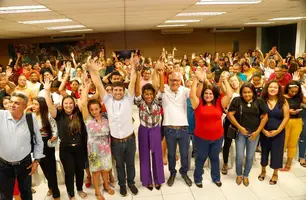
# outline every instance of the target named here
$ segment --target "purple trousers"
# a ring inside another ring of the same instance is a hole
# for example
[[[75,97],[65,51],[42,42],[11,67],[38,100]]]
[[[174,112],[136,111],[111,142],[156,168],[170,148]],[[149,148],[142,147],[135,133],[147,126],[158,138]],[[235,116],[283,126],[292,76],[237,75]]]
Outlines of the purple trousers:
[[[152,128],[148,128],[140,125],[138,133],[139,150],[140,166],[140,179],[143,185],[143,186],[147,186],[153,184],[152,179],[152,174],[150,158],[150,151],[152,155],[152,167],[153,171],[154,183],[159,185],[165,182],[164,169],[162,156],[161,135],[161,127],[157,126]]]

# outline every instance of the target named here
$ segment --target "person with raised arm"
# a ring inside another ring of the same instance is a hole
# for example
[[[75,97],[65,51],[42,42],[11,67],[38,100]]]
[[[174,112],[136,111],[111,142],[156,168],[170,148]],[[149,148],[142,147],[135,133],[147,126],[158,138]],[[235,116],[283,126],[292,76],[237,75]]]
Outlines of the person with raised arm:
[[[111,139],[112,153],[116,162],[117,175],[119,182],[121,196],[127,196],[126,181],[131,191],[134,195],[138,195],[138,190],[135,186],[135,164],[136,142],[132,118],[132,107],[134,103],[135,84],[137,75],[135,69],[139,62],[137,55],[132,54],[131,59],[132,70],[131,73],[131,78],[127,93],[125,93],[125,88],[123,82],[117,82],[113,83],[112,94],[106,93],[106,92],[99,76],[99,71],[102,67],[102,63],[91,60],[88,63],[88,67],[93,83],[95,84],[100,96],[106,107],[108,113]]]
[[[159,124],[161,120],[161,113],[162,97],[164,90],[163,74],[163,70],[156,66],[154,70],[159,74],[159,87],[155,87],[159,90],[157,91],[151,83],[148,83],[142,86],[141,83],[141,73],[144,73],[139,70],[137,72],[136,91],[135,104],[138,106],[139,110],[140,126],[138,132],[139,149],[140,169],[140,179],[143,185],[149,189],[149,190],[153,190],[153,186],[151,164],[150,158],[152,158],[153,173],[155,188],[159,191],[161,184],[165,182],[164,170],[163,165],[162,155],[161,136],[161,128]]]
[[[93,181],[97,200],[106,200],[99,189],[100,175],[102,176],[104,189],[112,196],[115,192],[109,187],[108,178],[109,171],[112,169],[112,161],[110,141],[110,131],[108,119],[106,112],[102,113],[102,105],[98,99],[92,99],[88,101],[88,94],[89,88],[91,83],[89,81],[86,73],[85,72],[83,79],[84,88],[80,100],[80,109],[82,113],[85,123],[88,135],[88,139],[87,143],[89,166],[93,174]]]
[[[87,197],[87,194],[83,190],[83,181],[84,177],[85,161],[87,154],[87,134],[85,125],[83,119],[82,114],[77,106],[73,97],[69,96],[64,97],[62,101],[61,108],[59,109],[53,104],[51,96],[51,83],[48,77],[45,81],[44,86],[46,98],[46,102],[48,107],[49,112],[53,118],[57,121],[58,131],[58,135],[61,142],[59,147],[60,155],[60,159],[63,165],[65,174],[65,183],[68,195],[70,200],[75,200],[74,183],[74,178],[76,178],[76,185],[78,193],[81,198]]]

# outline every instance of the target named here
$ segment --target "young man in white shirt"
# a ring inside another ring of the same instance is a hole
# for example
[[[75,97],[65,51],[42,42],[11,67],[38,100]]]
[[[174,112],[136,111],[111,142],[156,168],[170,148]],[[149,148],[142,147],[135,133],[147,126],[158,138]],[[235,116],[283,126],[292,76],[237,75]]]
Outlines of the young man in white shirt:
[[[101,101],[102,99],[104,103],[108,114],[111,138],[112,148],[112,153],[116,161],[117,176],[119,181],[120,191],[121,196],[127,196],[126,185],[126,181],[132,193],[135,195],[138,193],[138,189],[135,186],[135,163],[136,143],[133,124],[132,119],[132,109],[134,102],[135,85],[137,74],[136,76],[135,67],[138,63],[138,59],[136,58],[132,60],[132,65],[131,80],[128,89],[128,93],[125,93],[125,88],[123,82],[117,82],[113,83],[112,88],[112,94],[108,94],[105,90],[99,76],[99,72],[100,64],[93,61],[89,62],[89,70],[93,83],[95,83],[97,89],[100,95]]]
[[[167,183],[170,187],[173,185],[175,178],[177,172],[175,168],[176,164],[176,148],[178,143],[181,159],[181,167],[179,171],[186,184],[191,187],[193,181],[187,176],[188,166],[189,137],[188,132],[187,107],[187,99],[189,96],[190,89],[181,86],[181,74],[177,72],[171,72],[168,77],[168,81],[169,85],[165,85],[165,91],[163,99],[164,118],[163,125],[165,130],[165,134],[168,150],[168,157],[170,176]]]

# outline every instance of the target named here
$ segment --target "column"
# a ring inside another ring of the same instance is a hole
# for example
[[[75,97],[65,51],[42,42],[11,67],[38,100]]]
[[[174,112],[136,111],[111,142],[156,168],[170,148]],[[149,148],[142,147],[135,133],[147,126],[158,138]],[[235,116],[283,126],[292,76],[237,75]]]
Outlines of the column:
[[[302,56],[303,53],[306,52],[306,21],[301,21],[297,23],[297,27],[296,42],[295,57],[299,57]]]

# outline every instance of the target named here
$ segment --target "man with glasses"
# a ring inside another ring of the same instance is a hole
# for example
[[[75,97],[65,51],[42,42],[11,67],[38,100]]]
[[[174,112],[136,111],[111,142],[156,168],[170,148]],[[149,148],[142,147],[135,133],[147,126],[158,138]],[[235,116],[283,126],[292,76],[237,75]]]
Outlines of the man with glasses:
[[[165,91],[162,104],[164,111],[164,119],[163,123],[165,135],[166,140],[168,149],[168,157],[170,176],[167,182],[167,184],[171,187],[175,181],[175,177],[177,172],[175,168],[176,164],[176,148],[178,143],[181,159],[181,167],[179,171],[186,184],[191,187],[192,183],[187,174],[188,168],[188,161],[189,139],[188,131],[187,108],[187,100],[189,97],[189,89],[181,86],[181,74],[178,72],[173,72],[168,75],[168,85],[165,85]]]
[[[0,110],[0,148],[1,146],[0,155],[0,200],[8,200],[13,198],[14,185],[17,178],[22,200],[32,200],[32,192],[31,188],[32,180],[31,175],[35,173],[39,164],[40,159],[44,158],[43,151],[44,146],[36,119],[32,115],[33,121],[33,130],[35,134],[35,137],[33,149],[33,156],[35,160],[32,163],[31,154],[32,147],[31,142],[31,134],[29,129],[24,111],[27,107],[28,98],[22,93],[13,93],[9,103],[9,110]]]
[[[283,88],[291,81],[292,77],[287,71],[288,70],[288,66],[286,65],[282,65],[279,67],[280,66],[275,67],[274,71],[275,72],[271,74],[268,81],[273,80],[277,80],[278,82],[282,87]]]

